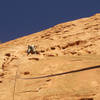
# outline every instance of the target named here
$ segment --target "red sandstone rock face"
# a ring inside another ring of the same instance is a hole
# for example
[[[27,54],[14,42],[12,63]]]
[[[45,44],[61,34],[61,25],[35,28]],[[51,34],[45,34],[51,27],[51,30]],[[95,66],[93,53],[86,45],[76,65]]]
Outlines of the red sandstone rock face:
[[[99,70],[100,61],[100,14],[97,14],[93,16],[88,18],[84,18],[77,20],[57,25],[49,29],[39,32],[35,34],[29,35],[0,45],[0,100],[99,100],[100,98],[100,68]],[[32,45],[30,44],[34,44],[38,53],[39,54],[28,55],[28,57],[26,53],[27,47],[27,45]]]

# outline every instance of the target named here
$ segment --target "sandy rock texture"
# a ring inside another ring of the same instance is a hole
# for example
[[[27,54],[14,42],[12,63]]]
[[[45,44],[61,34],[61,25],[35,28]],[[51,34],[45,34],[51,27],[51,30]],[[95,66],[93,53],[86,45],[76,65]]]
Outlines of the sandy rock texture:
[[[19,38],[2,44],[0,44],[0,100],[100,100],[100,14],[96,14],[91,17],[86,18],[82,18],[77,20],[59,24],[51,28],[44,30],[40,32]],[[32,45],[34,44],[36,46],[37,54],[33,54],[27,55],[26,50],[27,52],[27,47],[28,45]]]

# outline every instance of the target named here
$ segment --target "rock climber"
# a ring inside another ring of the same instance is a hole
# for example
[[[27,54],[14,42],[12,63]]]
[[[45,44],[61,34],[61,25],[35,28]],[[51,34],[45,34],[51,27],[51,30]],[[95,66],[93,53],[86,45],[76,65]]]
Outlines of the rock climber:
[[[28,45],[27,53],[29,56],[30,52],[32,54],[36,54],[36,47],[33,45]]]

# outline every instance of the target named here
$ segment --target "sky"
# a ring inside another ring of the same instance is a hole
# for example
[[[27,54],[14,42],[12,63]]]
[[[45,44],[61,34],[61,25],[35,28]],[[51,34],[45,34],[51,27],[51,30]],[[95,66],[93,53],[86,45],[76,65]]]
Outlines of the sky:
[[[74,20],[85,17],[88,17],[93,15],[97,13],[100,13],[100,0],[0,0],[0,41],[5,42],[21,37],[26,35],[41,31],[42,30],[49,28],[57,24]]]

